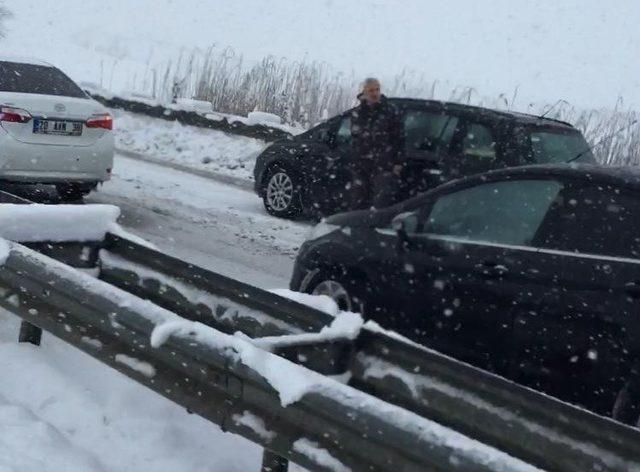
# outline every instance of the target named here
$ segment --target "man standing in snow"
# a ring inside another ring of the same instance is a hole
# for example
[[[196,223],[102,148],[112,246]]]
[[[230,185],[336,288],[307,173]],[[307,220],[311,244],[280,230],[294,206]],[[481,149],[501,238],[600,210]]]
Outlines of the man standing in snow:
[[[402,172],[405,166],[404,151],[404,131],[400,113],[381,93],[380,80],[368,77],[363,83],[362,92],[357,96],[361,103],[351,114],[352,151],[349,166],[352,176],[350,187],[352,208],[365,208],[369,207],[382,208],[396,203],[396,196],[402,181]]]

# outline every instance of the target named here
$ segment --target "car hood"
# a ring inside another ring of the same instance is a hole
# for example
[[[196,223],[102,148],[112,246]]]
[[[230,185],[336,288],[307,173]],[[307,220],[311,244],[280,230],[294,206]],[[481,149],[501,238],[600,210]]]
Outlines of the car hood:
[[[345,227],[378,227],[388,222],[397,214],[397,209],[394,207],[380,210],[361,210],[342,213],[329,217],[324,221],[328,224]]]

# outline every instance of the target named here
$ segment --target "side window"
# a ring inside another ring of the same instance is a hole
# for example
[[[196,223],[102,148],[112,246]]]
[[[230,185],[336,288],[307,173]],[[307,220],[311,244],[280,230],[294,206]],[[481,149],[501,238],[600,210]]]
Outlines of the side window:
[[[436,152],[439,150],[447,149],[453,136],[458,121],[458,117],[422,110],[410,110],[406,112],[404,121],[405,141],[407,151],[423,151]]]
[[[598,186],[569,187],[554,203],[541,229],[539,237],[541,247],[579,253],[633,258],[640,259],[640,222],[637,218],[637,210],[640,205],[640,194],[605,185]]]
[[[423,223],[422,232],[429,235],[440,235],[470,240],[513,245],[530,245],[548,210],[562,188],[562,184],[554,180],[518,180],[486,183],[455,192],[438,198]]]
[[[351,142],[351,120],[350,116],[344,116],[341,120],[336,133],[335,140],[336,145],[339,146],[349,145]]]
[[[496,144],[493,131],[488,126],[478,123],[469,123],[465,134],[462,140],[462,154],[467,157],[474,159],[487,160],[495,160],[496,156]]]
[[[335,133],[339,124],[341,117],[332,117],[331,119],[317,126],[310,131],[309,130],[311,140],[323,143],[329,145],[335,137]]]
[[[310,136],[313,141],[318,141],[325,142],[328,140],[330,125],[325,123],[315,128],[312,132]]]

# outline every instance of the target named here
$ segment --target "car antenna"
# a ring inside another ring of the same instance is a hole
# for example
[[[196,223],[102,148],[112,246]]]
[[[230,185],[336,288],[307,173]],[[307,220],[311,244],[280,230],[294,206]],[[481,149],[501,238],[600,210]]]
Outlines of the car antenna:
[[[557,102],[541,115],[538,116],[539,119],[543,119],[544,118],[554,109],[560,104],[563,103],[568,104],[570,103],[563,99],[559,99]]]
[[[630,123],[622,127],[613,133],[604,137],[596,143],[588,147],[584,150],[565,163],[570,163],[575,161],[581,157],[586,153],[601,145],[603,143],[635,125],[639,121],[636,119]]]

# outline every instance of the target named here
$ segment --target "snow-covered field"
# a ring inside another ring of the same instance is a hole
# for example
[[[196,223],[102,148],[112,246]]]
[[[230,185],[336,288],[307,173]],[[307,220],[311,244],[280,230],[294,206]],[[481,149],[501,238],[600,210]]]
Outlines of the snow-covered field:
[[[228,134],[214,130],[203,129],[163,120],[113,109],[115,116],[115,133],[117,148],[142,154],[189,167],[236,177],[253,182],[253,169],[256,157],[267,145],[264,141]]]

